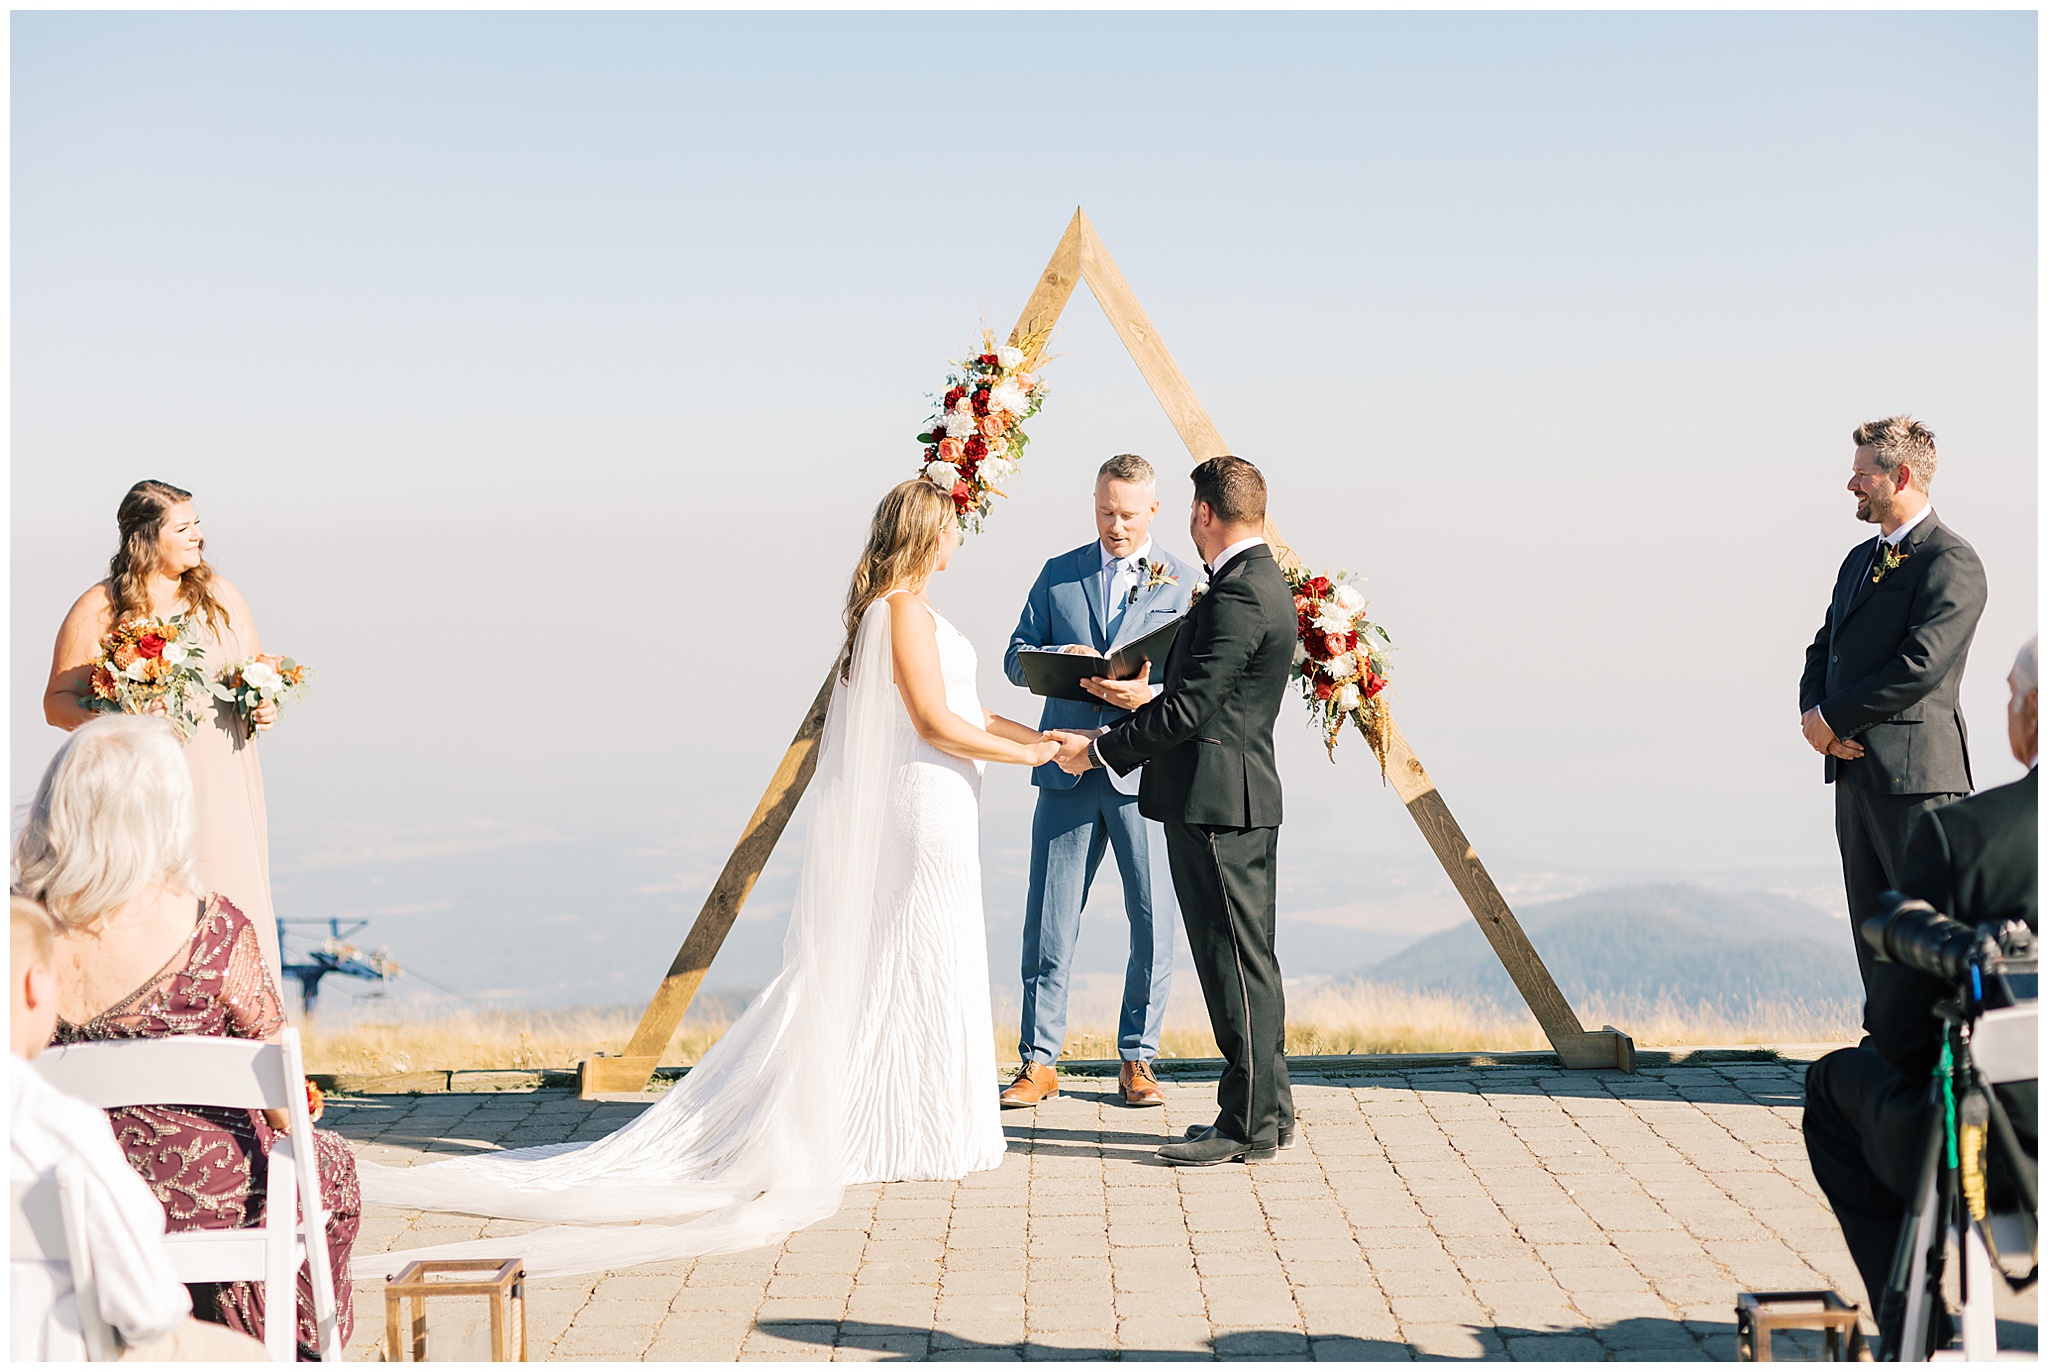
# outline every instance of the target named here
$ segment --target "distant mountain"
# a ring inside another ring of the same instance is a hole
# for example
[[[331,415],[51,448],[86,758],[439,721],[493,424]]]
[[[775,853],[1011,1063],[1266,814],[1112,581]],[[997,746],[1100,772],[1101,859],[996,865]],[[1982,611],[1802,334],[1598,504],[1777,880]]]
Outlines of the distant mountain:
[[[1599,890],[1516,912],[1542,959],[1569,999],[1670,1004],[1738,1014],[1756,1005],[1859,999],[1860,987],[1846,926],[1803,901],[1764,893],[1725,892],[1684,885],[1644,885]],[[1475,924],[1467,924],[1424,939],[1383,962],[1360,969],[1357,975],[1372,982],[1448,992],[1510,1007],[1521,1003],[1512,982]]]

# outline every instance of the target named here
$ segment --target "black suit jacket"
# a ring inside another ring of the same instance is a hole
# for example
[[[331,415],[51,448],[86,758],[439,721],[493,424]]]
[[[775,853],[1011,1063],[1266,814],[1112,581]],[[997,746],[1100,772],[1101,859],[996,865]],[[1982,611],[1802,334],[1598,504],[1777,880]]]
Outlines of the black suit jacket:
[[[1161,694],[1103,734],[1095,745],[1101,760],[1119,774],[1144,765],[1139,797],[1141,814],[1158,821],[1229,827],[1274,827],[1282,822],[1282,796],[1274,755],[1273,728],[1291,674],[1298,622],[1292,594],[1268,546],[1258,544],[1228,561],[1189,612],[1168,654]]]
[[[2020,780],[1924,813],[1912,829],[1900,874],[1900,890],[1969,925],[2016,919],[2038,928],[2038,768]],[[1873,965],[1864,1021],[1874,1048],[1903,1075],[1924,1080],[1938,1057],[1942,1040],[1931,1008],[1949,992],[1937,979],[1893,963]]]
[[[1877,538],[1857,545],[1843,562],[1823,624],[1807,653],[1800,685],[1800,712],[1817,707],[1837,736],[1861,742],[1866,754],[1857,760],[1825,759],[1825,778],[1888,794],[1960,793],[1971,790],[1965,729],[1957,697],[1969,647],[1985,602],[1986,576],[1974,549],[1931,513],[1900,542],[1906,561],[1874,585],[1870,575]]]

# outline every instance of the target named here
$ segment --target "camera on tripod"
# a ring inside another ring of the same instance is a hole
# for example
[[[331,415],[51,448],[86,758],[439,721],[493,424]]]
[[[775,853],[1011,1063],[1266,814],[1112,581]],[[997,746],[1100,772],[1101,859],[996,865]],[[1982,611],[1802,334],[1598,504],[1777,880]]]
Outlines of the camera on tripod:
[[[1881,1360],[1920,1361],[1933,1354],[1942,1313],[1941,1279],[1951,1241],[1961,1254],[1962,1332],[1966,1358],[1995,1355],[1994,1266],[2021,1287],[2037,1279],[2037,1026],[2038,964],[2035,934],[2022,921],[1968,926],[1917,900],[1887,892],[1882,913],[1862,923],[1860,933],[1880,958],[1941,980],[1948,994],[1934,1006],[1943,1041],[1930,1087],[1931,1115],[1917,1185],[1900,1237],[1887,1290],[1877,1300]]]

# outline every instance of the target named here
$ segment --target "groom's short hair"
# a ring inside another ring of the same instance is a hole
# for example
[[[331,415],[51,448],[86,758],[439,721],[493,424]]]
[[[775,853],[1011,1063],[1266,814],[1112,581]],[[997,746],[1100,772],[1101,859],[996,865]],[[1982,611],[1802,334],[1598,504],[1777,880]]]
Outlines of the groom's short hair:
[[[1207,504],[1216,518],[1228,524],[1262,524],[1266,515],[1267,494],[1266,483],[1256,467],[1244,459],[1227,455],[1210,459],[1194,468],[1192,474],[1196,500]]]
[[[1910,486],[1925,493],[1936,470],[1937,458],[1934,435],[1924,424],[1909,415],[1903,414],[1859,425],[1851,436],[1857,447],[1871,447],[1875,465],[1889,477],[1902,462],[1911,468]]]
[[[1106,479],[1156,486],[1156,474],[1151,464],[1139,455],[1126,453],[1115,455],[1103,463],[1098,472],[1098,481]]]

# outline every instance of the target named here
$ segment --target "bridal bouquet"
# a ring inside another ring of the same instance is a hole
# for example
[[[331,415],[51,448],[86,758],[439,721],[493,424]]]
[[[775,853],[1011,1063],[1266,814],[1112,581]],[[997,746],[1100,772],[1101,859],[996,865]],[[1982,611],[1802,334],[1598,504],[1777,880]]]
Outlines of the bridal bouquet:
[[[266,654],[259,654],[223,668],[211,689],[213,696],[232,705],[250,733],[254,732],[253,714],[263,704],[272,703],[280,707],[303,700],[308,688],[310,669],[290,659]]]
[[[1041,362],[1042,339],[1028,339],[1024,348],[997,343],[993,333],[984,328],[980,352],[957,364],[935,414],[916,441],[924,445],[922,475],[952,496],[962,532],[978,532],[992,505],[992,497],[1003,495],[997,484],[1015,473],[1028,440],[1023,427],[1041,405],[1045,389],[1033,371]]]
[[[135,617],[110,630],[101,640],[100,653],[89,669],[91,696],[83,702],[92,710],[138,714],[161,713],[169,720],[181,740],[190,738],[200,724],[197,701],[207,696],[207,683],[202,669],[203,651],[187,618],[181,615],[164,619]]]
[[[1389,666],[1385,653],[1391,641],[1384,628],[1367,620],[1365,600],[1342,570],[1334,578],[1310,574],[1299,566],[1286,572],[1299,618],[1295,661],[1305,700],[1332,756],[1345,723],[1355,724],[1385,768],[1390,718],[1380,694],[1387,685]]]

